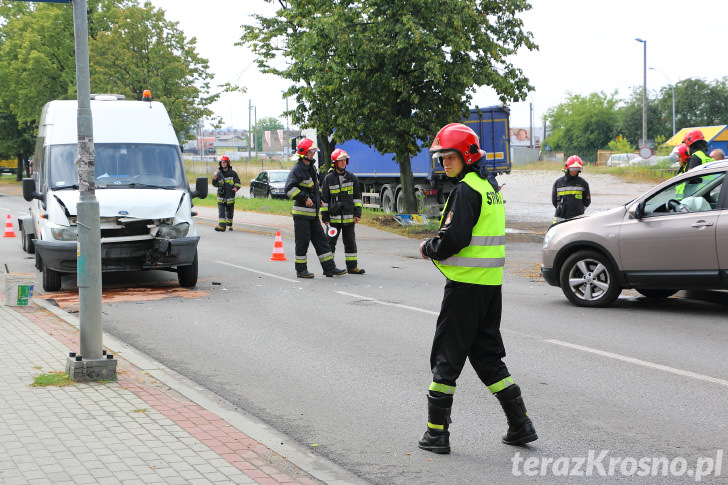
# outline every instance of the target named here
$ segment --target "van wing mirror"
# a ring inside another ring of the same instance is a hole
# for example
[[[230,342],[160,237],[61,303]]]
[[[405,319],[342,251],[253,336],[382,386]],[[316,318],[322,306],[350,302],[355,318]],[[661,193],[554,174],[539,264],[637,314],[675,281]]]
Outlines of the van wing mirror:
[[[24,199],[29,202],[35,199],[43,200],[43,195],[36,190],[36,186],[34,178],[24,178],[22,183],[23,195]]]
[[[191,198],[199,198],[203,199],[207,197],[208,193],[208,179],[205,177],[200,177],[196,179],[196,186],[195,190],[190,193]]]

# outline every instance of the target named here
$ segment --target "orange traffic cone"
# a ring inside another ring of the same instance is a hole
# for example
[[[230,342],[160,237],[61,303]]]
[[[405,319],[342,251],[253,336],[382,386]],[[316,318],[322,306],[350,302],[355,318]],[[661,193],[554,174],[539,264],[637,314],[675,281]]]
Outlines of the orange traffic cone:
[[[7,217],[5,229],[3,237],[16,237],[16,234],[14,233],[12,221],[10,213],[9,215],[8,213]]]
[[[270,260],[275,261],[288,261],[284,254],[283,245],[282,239],[280,231],[277,231],[275,239],[273,252]]]

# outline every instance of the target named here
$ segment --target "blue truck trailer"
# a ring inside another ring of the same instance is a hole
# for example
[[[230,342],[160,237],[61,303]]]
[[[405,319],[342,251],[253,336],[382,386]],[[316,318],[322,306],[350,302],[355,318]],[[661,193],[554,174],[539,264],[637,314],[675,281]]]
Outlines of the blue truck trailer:
[[[387,213],[404,213],[404,203],[400,180],[400,168],[392,153],[381,154],[373,148],[358,141],[350,140],[336,146],[350,154],[350,162],[347,169],[358,177],[362,189],[365,207],[378,208]],[[503,106],[493,106],[471,110],[469,118],[461,121],[474,130],[479,137],[481,149],[487,151],[486,162],[494,173],[509,173],[511,169],[509,123],[510,110]],[[441,164],[429,156],[429,147],[425,147],[421,152],[411,158],[411,164],[419,213],[436,214],[441,210],[453,186],[447,177]]]

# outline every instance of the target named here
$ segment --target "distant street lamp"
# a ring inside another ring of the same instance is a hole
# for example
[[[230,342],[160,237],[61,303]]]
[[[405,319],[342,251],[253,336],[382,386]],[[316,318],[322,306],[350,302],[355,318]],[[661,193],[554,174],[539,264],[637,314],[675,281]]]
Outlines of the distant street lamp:
[[[676,132],[675,123],[675,99],[674,86],[671,82],[670,78],[663,72],[653,67],[648,68],[661,73],[666,77],[671,88],[672,94],[672,132],[674,137]]]
[[[646,76],[647,67],[646,64],[646,45],[647,41],[639,38],[634,39],[639,42],[643,43],[644,51],[643,83],[643,105],[642,136],[642,140],[641,147],[646,146],[647,136],[647,99]]]

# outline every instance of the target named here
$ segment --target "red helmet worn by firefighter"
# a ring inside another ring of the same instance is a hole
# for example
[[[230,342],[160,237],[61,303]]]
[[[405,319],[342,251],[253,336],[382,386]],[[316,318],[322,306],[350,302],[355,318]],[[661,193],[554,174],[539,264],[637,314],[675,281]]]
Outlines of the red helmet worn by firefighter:
[[[341,160],[346,160],[348,166],[348,164],[349,156],[347,152],[342,149],[341,149],[336,148],[331,154],[331,158],[333,162],[335,162]]]
[[[472,129],[461,123],[453,123],[447,125],[440,130],[437,134],[430,149],[431,156],[441,158],[443,152],[454,151],[460,153],[465,164],[470,166],[485,156],[486,152],[479,148],[479,141],[477,135]]]
[[[219,162],[219,167],[222,168],[222,162],[227,162],[227,167],[231,167],[230,162],[230,160],[228,156],[224,156],[224,155],[220,157]]]
[[[314,141],[308,138],[304,138],[298,142],[296,153],[300,156],[305,156],[308,151],[314,151],[314,153],[319,151],[319,148],[316,146]]]
[[[576,155],[571,155],[567,160],[565,164],[565,170],[568,171],[571,169],[577,169],[581,173],[583,166],[583,162],[580,157]]]
[[[687,145],[684,143],[682,143],[676,147],[676,152],[678,156],[678,160],[682,163],[685,163],[690,157],[690,156]]]
[[[703,133],[699,130],[695,129],[688,132],[685,137],[683,142],[688,148],[695,142],[699,140],[705,140]]]

